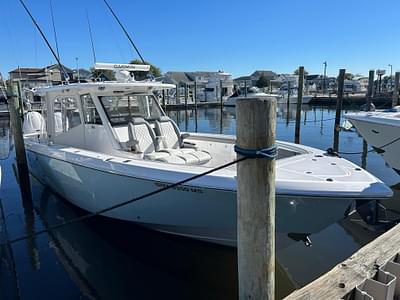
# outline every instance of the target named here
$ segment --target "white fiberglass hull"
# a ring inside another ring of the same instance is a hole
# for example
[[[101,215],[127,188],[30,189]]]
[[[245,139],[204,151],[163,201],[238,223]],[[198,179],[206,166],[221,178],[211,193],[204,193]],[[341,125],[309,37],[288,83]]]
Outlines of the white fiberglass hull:
[[[302,99],[302,104],[310,104],[308,103],[312,100],[313,96],[305,95],[304,95]],[[290,97],[290,104],[297,104],[297,95],[293,95],[291,96]],[[287,103],[287,96],[283,96],[279,98],[278,99],[278,103]]]
[[[227,245],[234,245],[236,241],[236,192],[212,189],[200,188],[193,186],[186,186],[169,190],[103,214],[112,218],[136,222],[148,227],[161,231]],[[32,173],[73,204],[89,212],[93,212],[139,196],[165,186],[166,183],[151,181],[122,175],[111,172],[105,172],[37,154],[29,152],[29,160]],[[277,210],[277,231],[283,232],[314,233],[343,217],[354,199],[331,199],[327,200],[320,197],[298,197],[278,195],[276,206]],[[322,210],[327,211],[331,217],[327,219]]]
[[[362,137],[381,154],[384,159],[396,172],[400,173],[400,162],[399,158],[400,148],[400,119],[392,119],[379,118],[379,115],[386,113],[384,112],[373,112],[369,113],[348,114],[344,116],[349,119]]]
[[[147,176],[145,168],[128,165],[98,157],[84,157],[74,153],[67,153],[60,150],[55,151],[53,147],[42,145],[36,148],[34,144],[28,144],[28,160],[31,173],[73,204],[89,212],[94,212],[145,194],[177,181],[172,171],[170,176],[166,175],[160,176],[159,180],[151,179]],[[236,189],[231,190],[205,186],[197,180],[190,184],[178,187],[132,203],[104,214],[108,217],[135,222],[156,230],[221,244],[234,246],[236,242]],[[300,191],[298,195],[287,195],[277,192],[276,209],[276,227],[278,232],[311,234],[319,231],[336,221],[343,218],[349,210],[354,200],[359,199],[370,200],[360,196],[346,197],[336,196],[322,197],[317,193]],[[387,198],[391,192],[383,189],[377,194]],[[184,174],[183,179],[195,174]],[[234,178],[224,179],[235,181]]]

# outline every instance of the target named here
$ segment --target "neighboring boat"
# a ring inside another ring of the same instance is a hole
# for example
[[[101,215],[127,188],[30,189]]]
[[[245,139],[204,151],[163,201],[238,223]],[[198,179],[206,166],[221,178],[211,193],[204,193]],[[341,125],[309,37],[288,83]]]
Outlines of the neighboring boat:
[[[288,94],[286,93],[281,93],[283,94],[279,94],[279,95],[277,98],[278,103],[287,104],[288,98]],[[313,97],[312,95],[303,95],[302,100],[302,104],[309,104]],[[289,104],[297,104],[298,97],[297,94],[291,94],[289,100]]]
[[[344,115],[354,126],[360,134],[367,142],[369,144],[375,148],[377,152],[381,154],[384,159],[396,172],[400,174],[400,162],[399,158],[400,148],[400,105],[394,108],[379,111],[351,113]]]
[[[131,78],[118,82],[79,83],[41,88],[35,92],[45,103],[43,115],[32,113],[30,123],[35,128],[25,128],[25,140],[30,171],[33,175],[76,206],[93,213],[206,171],[236,159],[234,150],[235,136],[197,133],[181,133],[175,123],[164,114],[153,92],[175,87],[171,85],[152,81],[135,81]],[[309,234],[317,232],[332,223],[344,217],[350,210],[355,200],[364,201],[388,198],[393,193],[384,183],[356,165],[342,158],[329,155],[321,150],[285,142],[277,142],[278,148],[276,183],[276,227],[278,232]],[[236,246],[236,198],[237,180],[236,166],[231,166],[177,187],[104,213],[107,217],[131,221],[156,230],[225,245]]]
[[[275,97],[275,95],[267,94],[263,92],[261,92],[258,88],[254,87],[249,87],[251,88],[247,88],[247,92],[246,94],[244,89],[242,89],[236,90],[231,96],[227,98],[227,100],[222,104],[225,106],[231,107],[235,107],[237,99],[245,97]]]

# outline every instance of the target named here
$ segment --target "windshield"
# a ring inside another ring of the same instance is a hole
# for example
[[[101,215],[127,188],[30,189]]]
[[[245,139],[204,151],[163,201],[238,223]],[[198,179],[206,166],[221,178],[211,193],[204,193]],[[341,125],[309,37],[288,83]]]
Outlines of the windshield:
[[[100,101],[112,125],[122,124],[126,124],[130,122],[133,117],[141,117],[148,120],[152,120],[156,119],[162,115],[162,112],[157,104],[153,95],[120,95],[116,96],[99,96]]]

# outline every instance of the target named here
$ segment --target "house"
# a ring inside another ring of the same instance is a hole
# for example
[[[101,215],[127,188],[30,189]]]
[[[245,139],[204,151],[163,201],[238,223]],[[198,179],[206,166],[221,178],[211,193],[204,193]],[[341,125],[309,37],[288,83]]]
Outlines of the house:
[[[353,78],[358,81],[360,86],[360,91],[363,92],[367,92],[368,89],[369,79],[368,77],[356,77],[358,78]]]
[[[177,85],[181,87],[188,86],[193,87],[197,83],[197,97],[199,101],[207,101],[219,99],[221,94],[220,90],[222,85],[222,95],[225,96],[231,95],[233,91],[233,83],[231,74],[223,71],[205,71],[183,72],[179,72],[171,71],[166,73],[160,78],[163,82],[172,84]],[[182,92],[179,93],[182,95]]]
[[[264,76],[267,80],[268,81],[272,81],[276,79],[277,78],[277,74],[271,71],[265,70],[255,70],[251,75],[239,77],[235,79],[234,80],[234,84],[238,86],[246,86],[244,85],[251,86],[256,86],[257,82],[260,78],[262,76]]]
[[[6,89],[5,83],[1,73],[0,74],[0,103],[1,103],[5,102],[7,98]]]
[[[21,88],[31,89],[36,87],[61,84],[63,80],[60,70],[60,67],[57,63],[43,68],[18,67],[18,68],[9,72],[9,76],[11,81],[20,83]],[[71,80],[73,77],[73,71],[67,67],[63,66],[65,71]]]

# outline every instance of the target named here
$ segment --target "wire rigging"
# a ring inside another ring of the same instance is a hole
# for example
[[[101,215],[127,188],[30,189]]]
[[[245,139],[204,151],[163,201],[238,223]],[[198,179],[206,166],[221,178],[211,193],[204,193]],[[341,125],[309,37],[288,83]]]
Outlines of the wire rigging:
[[[88,26],[89,33],[90,37],[92,52],[92,53],[94,64],[96,64],[97,60],[96,58],[96,54],[94,44],[92,32],[91,26],[87,9],[85,9],[86,15]]]
[[[57,56],[60,61],[60,57],[59,50],[58,41],[56,29],[54,18],[54,16],[52,0],[49,0],[51,16],[53,29],[54,36],[56,47]]]
[[[106,5],[116,20],[127,37],[133,47],[140,58],[143,64],[145,64],[145,61],[140,52],[133,41],[129,34],[117,16],[114,11],[111,7],[107,1],[108,0],[103,0]]]
[[[69,77],[62,64],[59,58],[50,44],[45,35],[38,24],[35,19],[26,5],[23,0],[19,0],[19,1],[31,19],[33,23],[36,27],[41,35],[52,54],[55,58],[60,68],[60,73],[64,80],[68,82],[69,81]]]

